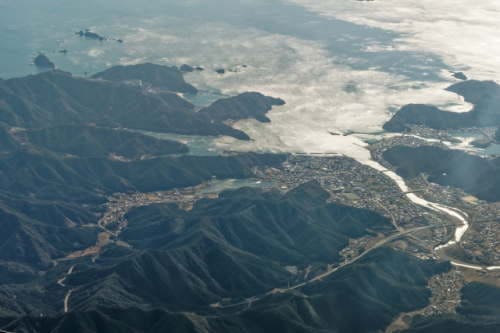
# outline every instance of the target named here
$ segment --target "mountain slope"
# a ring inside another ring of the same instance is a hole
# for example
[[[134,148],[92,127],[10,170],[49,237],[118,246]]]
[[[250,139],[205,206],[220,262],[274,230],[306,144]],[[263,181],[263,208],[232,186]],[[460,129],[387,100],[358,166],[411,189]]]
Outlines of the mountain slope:
[[[453,92],[464,97],[465,101],[475,105],[472,111],[461,113],[444,111],[434,106],[417,104],[404,105],[388,122],[384,124],[384,129],[393,132],[401,132],[406,130],[413,125],[421,125],[435,129],[453,129],[478,126],[479,127],[496,126],[500,125],[500,114],[498,111],[500,107],[500,86],[492,81],[480,81],[470,80],[455,84],[447,88],[448,91]]]
[[[68,282],[75,290],[73,297],[78,300],[72,305],[79,310],[91,310],[93,304],[107,304],[112,307],[126,304],[138,306],[143,304],[185,311],[191,307],[203,307],[227,297],[234,298],[251,297],[300,278],[287,271],[286,267],[294,265],[301,269],[311,265],[324,265],[339,262],[338,252],[346,246],[350,238],[358,238],[375,232],[386,232],[392,229],[390,222],[382,216],[369,211],[327,203],[328,194],[316,183],[308,183],[285,195],[274,192],[268,193],[249,188],[221,193],[219,199],[198,201],[190,212],[182,210],[173,205],[157,205],[138,208],[127,214],[128,227],[119,238],[136,250],[122,260],[105,253],[101,256],[103,260],[119,261],[106,268],[94,268],[72,275]],[[94,289],[99,291],[89,304],[85,293]],[[113,294],[126,295],[126,300]],[[138,282],[143,287],[136,289]],[[104,299],[96,295],[107,295]]]
[[[430,181],[443,185],[452,186],[459,188],[482,199],[494,202],[500,200],[500,158],[489,159],[469,154],[465,152],[457,150],[444,149],[432,146],[424,146],[416,148],[401,146],[396,146],[384,152],[383,158],[396,167],[397,173],[403,177],[408,178],[415,177],[422,173],[428,174]]]
[[[464,333],[468,332],[487,333],[492,333],[500,331],[500,288],[485,284],[474,282],[466,285],[462,290],[461,302],[457,310],[457,315],[442,316],[424,320],[420,318],[416,320],[412,324],[412,328],[405,332],[412,333],[428,332],[432,333],[437,332],[453,332]]]
[[[172,313],[167,310],[140,310],[136,308],[121,309],[104,307],[94,310],[73,312],[59,317],[43,318],[25,317],[12,322],[5,328],[22,332],[46,332],[59,333],[71,328],[74,333],[92,332],[111,332],[128,333],[168,331],[193,332],[201,333],[250,332],[264,333],[277,332],[309,332],[313,333],[328,332],[372,332],[384,329],[399,313],[416,309],[427,305],[430,294],[426,287],[427,280],[430,276],[448,270],[450,265],[420,260],[384,247],[375,251],[357,264],[344,269],[329,278],[296,292],[281,295],[277,294],[256,302],[251,308],[229,313],[208,312],[207,315],[183,312]]]
[[[138,159],[144,156],[150,156],[187,153],[188,149],[184,144],[169,140],[160,140],[138,133],[122,130],[85,126],[70,125],[68,126],[48,127],[46,128],[26,131],[25,134],[32,145],[54,152],[75,155],[83,157],[105,157],[111,154],[130,159]]]
[[[199,113],[209,115],[210,118],[218,121],[233,120],[238,120],[242,119],[253,118],[261,122],[270,122],[269,118],[267,118],[266,113],[271,110],[273,106],[279,106],[284,104],[283,100],[265,96],[259,93],[249,92],[237,96],[219,100],[215,102],[211,105],[199,111]]]
[[[193,111],[194,106],[174,93],[165,92],[159,93],[148,93],[137,87],[120,83],[100,80],[92,80],[74,77],[71,74],[59,71],[51,71],[35,75],[0,82],[0,120],[11,126],[32,128],[93,123],[103,127],[118,127],[184,134],[209,135],[225,135],[234,136],[241,139],[249,139],[244,133],[221,123],[208,121],[205,117]]]
[[[175,92],[195,94],[197,93],[197,89],[191,85],[185,82],[181,71],[175,67],[164,66],[148,63],[143,64],[126,66],[115,66],[92,76],[95,79],[101,79],[109,81],[126,82],[135,82],[139,81],[141,85],[144,84],[148,84],[155,88]]]

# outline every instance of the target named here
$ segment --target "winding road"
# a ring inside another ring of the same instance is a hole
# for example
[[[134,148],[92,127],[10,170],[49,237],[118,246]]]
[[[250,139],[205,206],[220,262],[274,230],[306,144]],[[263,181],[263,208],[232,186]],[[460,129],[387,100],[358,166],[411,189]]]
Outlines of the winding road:
[[[241,306],[249,306],[249,303],[253,303],[261,300],[268,296],[276,294],[284,293],[295,290],[320,281],[345,267],[353,264],[375,250],[395,240],[406,236],[413,233],[425,230],[450,226],[455,226],[451,224],[446,225],[432,225],[417,227],[405,230],[401,230],[388,236],[381,240],[365,251],[357,256],[335,267],[331,268],[320,274],[306,281],[284,288],[276,288],[262,295],[252,297],[240,302],[222,305],[220,304],[212,304],[212,308],[226,309]]]
[[[73,272],[75,268],[75,265],[72,265],[68,270],[64,276],[56,282],[60,285],[60,286],[64,288],[66,287],[65,283],[64,283],[68,276],[70,276]],[[73,291],[73,289],[70,289],[66,294],[64,300],[64,313],[67,313],[69,310],[69,300]]]
[[[289,292],[319,281],[329,276],[343,268],[358,261],[376,249],[397,239],[422,230],[452,226],[456,226],[454,236],[451,240],[444,244],[436,247],[433,251],[437,252],[459,243],[469,227],[468,214],[458,209],[441,204],[430,202],[416,195],[417,191],[412,191],[406,184],[403,178],[374,160],[360,161],[378,171],[382,172],[395,182],[402,192],[409,200],[418,205],[436,212],[445,214],[460,222],[460,225],[450,224],[433,225],[404,229],[399,226],[390,212],[378,201],[379,205],[387,211],[393,220],[392,224],[396,227],[397,232],[383,239],[359,255],[345,262],[340,265],[329,269],[323,273],[308,280],[286,288],[276,288],[264,294],[252,297],[240,302],[223,305],[219,303],[212,304],[211,307],[221,309],[227,309],[242,306],[251,307],[253,303],[261,300],[268,296],[276,294]],[[485,267],[461,262],[457,260],[451,260],[450,262],[453,266],[475,270],[488,271],[500,270],[500,266],[493,266]]]
[[[381,202],[377,202],[391,217],[396,232],[384,238],[357,256],[335,267],[330,267],[324,272],[310,279],[294,285],[283,288],[276,288],[260,295],[253,296],[242,301],[228,304],[215,303],[210,305],[212,308],[225,309],[240,307],[250,308],[254,303],[272,295],[293,291],[324,279],[345,267],[355,263],[377,249],[395,240],[423,230],[453,226],[457,224],[446,224],[422,226],[409,229],[405,229],[398,225],[393,215]],[[418,205],[436,212],[446,214],[461,223],[456,227],[453,239],[442,245],[436,247],[433,251],[438,252],[444,249],[459,243],[469,227],[468,216],[465,212],[459,210],[448,206],[428,201],[416,195],[420,191],[414,191],[409,189],[402,177],[375,161],[359,161],[378,171],[383,173],[396,183],[403,195],[407,197],[410,201]],[[484,267],[461,262],[457,260],[451,260],[451,264],[457,267],[485,271],[500,270],[499,266]],[[69,301],[74,289],[70,289],[66,294],[64,300],[64,311],[66,314],[69,310]],[[64,277],[57,282],[64,287],[64,283],[67,276],[73,272],[74,266],[70,268],[65,277]]]
[[[69,299],[70,299],[72,292],[73,294],[73,289],[70,289],[67,293],[64,299],[64,313],[68,313],[69,309]]]

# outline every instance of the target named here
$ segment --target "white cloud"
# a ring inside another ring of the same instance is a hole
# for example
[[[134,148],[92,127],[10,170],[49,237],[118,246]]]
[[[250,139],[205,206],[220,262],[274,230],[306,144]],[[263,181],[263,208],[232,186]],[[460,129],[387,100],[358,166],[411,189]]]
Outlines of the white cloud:
[[[328,133],[349,131],[378,132],[391,115],[389,111],[408,103],[430,103],[459,112],[470,108],[461,98],[444,90],[451,82],[416,82],[374,69],[356,70],[340,64],[342,60],[332,56],[321,43],[260,31],[256,29],[244,29],[224,24],[177,25],[177,29],[162,26],[157,20],[140,23],[140,28],[120,28],[125,40],[125,53],[119,62],[127,64],[149,61],[174,65],[188,64],[205,66],[207,70],[186,75],[188,80],[199,88],[208,90],[217,89],[228,95],[249,91],[258,91],[271,96],[283,98],[287,104],[274,109],[269,115],[272,121],[265,124],[254,121],[240,121],[235,125],[250,135],[253,141],[247,142],[235,141],[228,138],[221,140],[217,143],[230,149],[318,153],[340,153],[362,159],[368,159],[369,155],[362,140],[355,136],[335,136]],[[220,75],[213,70],[220,67],[227,68],[240,68],[239,72]]]
[[[90,48],[92,49],[88,50],[87,55],[94,58],[101,56],[104,54],[104,50],[103,49],[95,48]]]
[[[330,16],[356,23],[390,30],[402,33],[401,38],[395,41],[395,48],[401,50],[409,50],[428,51],[441,55],[449,65],[467,70],[474,78],[500,80],[500,7],[500,2],[496,0],[438,0],[387,0],[365,1],[325,0],[288,0],[325,16]]]

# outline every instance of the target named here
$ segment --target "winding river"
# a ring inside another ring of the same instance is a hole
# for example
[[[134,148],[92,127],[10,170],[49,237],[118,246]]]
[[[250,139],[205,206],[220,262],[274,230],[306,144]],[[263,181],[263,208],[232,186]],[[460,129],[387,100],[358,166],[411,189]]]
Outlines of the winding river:
[[[439,251],[459,243],[462,239],[469,227],[468,214],[460,210],[440,204],[428,201],[418,196],[414,193],[406,193],[406,197],[411,201],[416,204],[434,211],[443,213],[448,215],[459,221],[460,223],[455,230],[454,236],[451,240],[444,244],[438,246],[433,250]],[[374,160],[367,161],[361,161],[362,163],[382,172],[395,182],[402,192],[408,192],[410,191],[403,178]],[[500,266],[490,266],[486,267],[482,266],[464,263],[456,261],[451,261],[451,264],[457,267],[467,268],[471,269],[484,271],[485,270],[491,271],[500,270]]]

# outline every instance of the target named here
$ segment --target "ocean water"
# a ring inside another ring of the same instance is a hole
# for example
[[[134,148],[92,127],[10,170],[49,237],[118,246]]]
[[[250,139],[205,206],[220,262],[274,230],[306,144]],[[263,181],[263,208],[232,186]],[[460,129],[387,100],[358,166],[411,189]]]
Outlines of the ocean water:
[[[139,1],[127,0],[90,0],[83,2],[56,0],[0,0],[0,78],[7,78],[36,73],[32,60],[38,52],[44,52],[59,68],[83,77],[114,65],[148,62],[170,65],[192,64],[202,66],[207,70],[186,75],[186,79],[203,92],[191,100],[198,106],[206,105],[221,97],[248,91],[256,91],[284,99],[287,104],[270,111],[271,123],[264,124],[251,120],[238,122],[235,126],[247,132],[253,140],[245,143],[222,137],[216,144],[221,150],[228,149],[318,153],[340,153],[362,159],[370,158],[363,138],[356,136],[333,136],[328,132],[379,132],[383,124],[399,106],[409,103],[431,103],[454,111],[470,108],[461,98],[442,89],[454,82],[448,71],[457,69],[446,63],[440,54],[424,49],[405,49],[396,47],[404,35],[399,31],[361,24],[322,13],[303,4],[277,0],[188,0],[184,1],[162,0]],[[87,28],[110,39],[104,42],[82,39],[74,33]],[[214,72],[218,67],[231,70],[223,76]]]
[[[417,2],[413,0],[388,0],[369,2],[334,0],[289,0],[324,17],[332,17],[367,26],[390,30],[400,34],[390,49],[409,51],[419,51],[424,50],[439,56],[448,65],[465,71],[469,77],[482,80],[495,80],[500,83],[500,36],[498,32],[500,28],[500,2],[496,0],[484,0],[480,1],[472,0],[421,0]]]
[[[121,61],[125,61],[138,51],[129,49],[126,43],[88,41],[77,37],[74,33],[85,28],[90,28],[106,37],[126,40],[127,35],[152,21],[157,31],[166,33],[164,43],[174,42],[176,38],[190,38],[182,33],[211,24],[224,24],[240,29],[257,29],[270,34],[279,34],[324,43],[326,48],[341,61],[358,69],[380,67],[392,72],[417,77],[423,75],[433,77],[439,72],[435,69],[447,67],[437,57],[425,52],[386,51],[374,52],[366,50],[368,46],[389,45],[399,36],[387,30],[372,28],[314,14],[299,6],[280,1],[265,0],[243,1],[214,0],[196,1],[168,1],[154,0],[146,2],[127,0],[123,1],[111,0],[102,1],[90,0],[83,2],[56,0],[0,0],[0,35],[2,42],[2,61],[0,65],[0,73],[3,78],[32,73],[31,60],[38,52],[43,52],[52,57],[61,68],[78,74],[91,73]],[[161,47],[145,43],[143,47],[148,47],[148,54],[143,60],[157,61],[163,57]],[[57,52],[64,49],[70,51],[66,56]],[[429,69],[428,73],[424,73],[423,68]],[[136,62],[140,59],[129,59]]]

